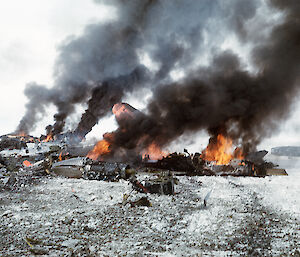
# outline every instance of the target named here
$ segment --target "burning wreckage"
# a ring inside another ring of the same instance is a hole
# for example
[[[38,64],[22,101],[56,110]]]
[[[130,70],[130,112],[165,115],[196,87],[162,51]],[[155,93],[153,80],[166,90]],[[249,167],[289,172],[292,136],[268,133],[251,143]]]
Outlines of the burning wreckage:
[[[139,1],[126,7],[116,1],[116,8],[120,10],[120,19],[87,27],[82,35],[67,42],[61,48],[53,87],[49,88],[33,82],[28,84],[25,93],[29,100],[23,117],[16,130],[16,135],[7,135],[0,138],[0,160],[2,184],[7,187],[15,184],[19,173],[34,173],[91,179],[103,179],[111,181],[123,178],[130,180],[137,189],[147,192],[174,193],[175,175],[257,176],[286,175],[286,171],[265,160],[266,151],[255,152],[258,144],[265,138],[278,122],[287,116],[289,108],[299,89],[299,1],[268,1],[269,8],[284,13],[278,22],[264,23],[270,31],[260,37],[256,37],[256,30],[247,25],[261,17],[258,6],[250,1],[247,15],[241,15],[239,3],[234,10],[229,3],[223,11],[212,11],[220,5],[203,5],[202,1],[192,1],[194,4],[177,3],[177,7],[167,1]],[[212,138],[206,149],[199,153],[168,154],[161,150],[183,134],[206,130]],[[239,41],[253,46],[249,53],[249,70],[243,59],[232,49],[214,44],[225,40],[215,40],[215,27],[221,14],[225,16],[220,19],[224,32],[221,37],[232,31]],[[119,127],[116,131],[104,134],[102,139],[93,147],[78,145],[99,121],[107,115],[112,109]],[[47,135],[37,138],[28,136],[49,104],[54,104],[57,110],[54,116],[55,123],[46,127]],[[120,101],[134,93],[142,93],[144,89],[150,90],[151,95],[145,106],[146,114]],[[75,131],[63,134],[67,120],[79,104],[88,104]],[[138,173],[161,174],[157,180],[139,182]],[[148,59],[158,67],[153,69],[143,63]],[[178,71],[184,74],[177,79],[170,77]],[[275,152],[289,152],[289,149],[274,149]],[[208,62],[198,62],[204,55]],[[202,37],[211,31],[212,37]],[[233,145],[243,146],[234,150]],[[247,34],[246,40],[239,40]]]
[[[211,141],[205,150],[200,153],[190,154],[185,148],[183,153],[165,153],[152,144],[146,151],[142,151],[138,158],[117,161],[107,138],[98,142],[96,146],[76,145],[70,143],[73,133],[68,132],[55,137],[49,136],[34,137],[27,135],[5,135],[0,137],[0,156],[1,186],[2,190],[9,189],[14,189],[32,182],[42,176],[63,176],[69,178],[79,178],[91,180],[101,180],[112,182],[121,179],[129,180],[134,190],[144,193],[166,194],[171,195],[175,194],[174,186],[178,181],[175,176],[247,176],[262,177],[272,175],[287,175],[285,170],[279,168],[274,164],[263,159],[268,152],[264,151],[253,152],[244,156],[241,149],[237,148],[232,152],[232,141],[219,133],[216,139]],[[131,116],[137,110],[126,104],[112,108],[119,122],[126,116]],[[142,181],[139,177],[140,174],[146,175],[147,179]]]

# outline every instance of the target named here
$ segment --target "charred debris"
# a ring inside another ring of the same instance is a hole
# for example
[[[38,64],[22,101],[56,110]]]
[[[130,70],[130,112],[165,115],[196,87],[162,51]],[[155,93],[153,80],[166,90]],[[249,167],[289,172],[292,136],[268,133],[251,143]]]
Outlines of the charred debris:
[[[151,160],[146,156],[137,160],[129,162],[116,162],[100,160],[92,160],[86,156],[93,146],[76,146],[68,145],[64,139],[65,137],[61,135],[60,140],[48,141],[44,137],[38,138],[30,136],[21,135],[17,136],[13,135],[5,135],[0,137],[0,145],[1,149],[0,156],[0,188],[3,190],[17,190],[24,186],[33,183],[43,177],[64,176],[62,177],[95,180],[101,180],[112,182],[122,179],[129,181],[132,184],[133,190],[143,193],[152,193],[172,195],[175,194],[175,185],[178,183],[177,176],[247,176],[262,177],[272,175],[288,175],[284,169],[280,169],[274,164],[263,159],[268,152],[266,151],[261,151],[250,153],[243,159],[233,159],[228,164],[218,165],[213,161],[206,161],[200,153],[191,154],[186,150],[182,153],[172,153],[165,156],[158,160]],[[148,179],[141,181],[139,177],[140,174],[147,175]],[[137,203],[131,203],[134,207]]]

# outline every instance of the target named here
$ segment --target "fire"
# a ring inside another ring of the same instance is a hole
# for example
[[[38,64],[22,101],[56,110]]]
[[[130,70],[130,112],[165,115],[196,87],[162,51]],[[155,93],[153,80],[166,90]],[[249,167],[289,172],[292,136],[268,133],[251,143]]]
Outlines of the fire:
[[[153,142],[146,148],[148,149],[143,150],[141,154],[143,155],[141,156],[148,158],[152,160],[156,160],[161,159],[169,154],[165,152],[161,150],[161,149],[158,145]]]
[[[33,165],[27,160],[25,160],[24,159],[23,164],[25,167],[29,167]]]
[[[43,142],[46,142],[53,141],[53,137],[51,133],[47,135],[46,139],[43,140]]]
[[[219,134],[216,141],[212,142],[211,141],[205,150],[204,150],[202,154],[202,158],[208,161],[215,161],[217,165],[225,165],[229,163],[232,159],[240,159],[240,160],[244,158],[243,154],[240,148],[236,148],[234,152],[233,150],[232,141],[229,137],[226,137],[221,134]]]
[[[29,136],[24,132],[22,131],[16,134],[14,134],[6,135],[10,138],[19,138],[24,139],[22,138]]]
[[[96,160],[100,157],[104,155],[109,154],[111,152],[110,147],[110,143],[104,139],[100,141],[99,141],[93,149],[88,153],[87,157],[91,159]]]
[[[22,131],[17,134],[15,135],[18,137],[25,137],[28,135],[23,131]]]
[[[58,161],[62,161],[62,156],[63,152],[62,152],[59,154]]]
[[[244,159],[244,155],[241,148],[237,147],[234,152],[233,154],[235,159],[239,159],[240,160]]]

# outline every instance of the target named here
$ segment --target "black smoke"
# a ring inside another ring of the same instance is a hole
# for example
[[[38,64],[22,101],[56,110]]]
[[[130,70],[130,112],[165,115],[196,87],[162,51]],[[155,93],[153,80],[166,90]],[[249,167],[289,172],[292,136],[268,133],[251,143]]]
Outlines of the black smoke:
[[[289,108],[294,96],[298,93],[300,73],[300,19],[299,15],[300,5],[299,1],[270,1],[274,6],[281,9],[284,13],[285,17],[282,23],[274,27],[267,40],[254,48],[252,52],[252,59],[258,71],[255,75],[243,69],[238,57],[231,52],[223,52],[215,55],[209,68],[196,70],[182,81],[157,87],[154,91],[154,96],[147,108],[151,117],[155,118],[165,128],[163,133],[159,133],[157,141],[163,146],[187,131],[195,131],[201,129],[207,129],[214,137],[219,133],[227,134],[237,142],[242,144],[244,151],[254,150],[258,143],[276,129],[280,120],[286,117],[289,112]]]
[[[81,120],[77,128],[74,132],[74,136],[80,139],[84,138],[91,130],[98,120],[102,118],[109,113],[114,105],[122,100],[126,92],[131,92],[134,88],[138,88],[138,86],[143,84],[148,77],[146,67],[138,67],[129,74],[121,76],[114,78],[108,79],[103,82],[93,89],[91,98],[88,102],[88,108],[82,116]]]
[[[98,2],[114,6],[118,15],[117,19],[104,23],[88,25],[81,36],[70,38],[61,44],[54,71],[54,86],[49,90],[41,86],[29,85],[26,91],[31,91],[30,95],[26,94],[29,99],[25,115],[16,130],[28,133],[33,130],[43,111],[49,104],[54,104],[58,110],[54,117],[55,123],[51,128],[53,135],[63,131],[67,117],[75,111],[75,105],[86,103],[91,94],[93,89],[108,80],[124,76],[129,76],[132,71],[143,65],[141,56],[146,53],[157,66],[149,80],[139,84],[139,88],[151,85],[152,89],[163,81],[170,81],[170,72],[175,69],[191,69],[202,53],[214,47],[223,40],[223,36],[233,29],[236,33],[241,34],[244,29],[244,22],[252,18],[256,13],[258,1],[248,1],[234,0],[229,3],[220,0],[216,1],[205,0],[196,2],[191,0],[182,1],[138,0],[129,1],[115,0],[103,0]],[[50,97],[40,97],[47,90]],[[214,33],[217,28],[222,28],[218,33]],[[127,95],[125,90],[122,95]]]
[[[31,94],[27,112],[18,129],[28,133],[37,120],[37,115],[45,110],[47,104],[54,103],[58,110],[55,116],[55,124],[51,129],[55,134],[63,131],[66,119],[74,110],[74,105],[88,102],[88,106],[74,134],[84,137],[100,119],[110,112],[111,108],[129,94],[144,87],[150,88],[153,94],[143,114],[130,122],[119,122],[120,128],[113,134],[115,147],[130,149],[138,149],[146,147],[154,141],[161,146],[165,146],[184,133],[206,129],[214,138],[219,132],[228,135],[237,143],[241,144],[246,152],[255,149],[256,145],[278,127],[278,123],[289,113],[289,106],[298,90],[299,80],[300,41],[299,0],[244,1],[240,0],[224,1],[192,1],[135,0],[129,1],[115,0],[98,2],[114,5],[118,13],[118,18],[108,23],[89,25],[82,36],[68,41],[61,46],[55,72],[55,85],[51,90],[36,85],[29,87]],[[234,52],[219,48],[226,38],[236,38],[241,45],[251,48],[250,55],[251,69],[247,68],[242,58]],[[281,15],[281,19],[274,21],[258,13],[263,8]],[[155,63],[149,69],[143,68],[145,54]],[[183,72],[183,78],[175,80],[171,75],[177,72]]]
[[[210,65],[195,70],[187,75],[183,80],[160,85],[153,90],[153,96],[146,109],[147,115],[141,115],[130,123],[119,123],[120,128],[114,134],[114,145],[131,149],[140,147],[140,138],[146,146],[153,142],[162,147],[167,145],[184,133],[206,129],[214,139],[220,133],[231,137],[236,144],[241,144],[245,153],[255,150],[261,140],[272,133],[278,126],[279,122],[287,116],[294,97],[299,92],[300,60],[300,4],[296,1],[271,1],[272,5],[284,12],[284,18],[282,22],[273,28],[267,40],[253,48],[251,56],[257,71],[256,73],[250,72],[244,68],[238,56],[229,51],[215,53]]]

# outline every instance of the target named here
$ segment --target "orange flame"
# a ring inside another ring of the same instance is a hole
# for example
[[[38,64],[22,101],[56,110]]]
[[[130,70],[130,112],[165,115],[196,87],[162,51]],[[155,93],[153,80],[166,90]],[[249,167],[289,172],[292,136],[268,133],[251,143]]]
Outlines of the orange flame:
[[[47,135],[46,139],[43,140],[43,142],[46,142],[53,141],[53,137],[51,133]]]
[[[158,145],[153,142],[153,143],[150,144],[146,149],[141,152],[143,153],[141,153],[143,157],[149,157],[149,159],[154,160],[162,159],[164,157],[168,155],[169,154],[165,152],[161,150],[161,149]]]
[[[99,141],[93,149],[88,153],[87,157],[91,159],[96,160],[100,157],[104,155],[109,154],[111,152],[110,147],[110,143],[104,139],[100,141]]]
[[[16,135],[16,136],[21,137],[25,137],[28,135],[23,131],[22,131],[17,134]]]
[[[239,159],[240,160],[245,159],[245,157],[243,153],[241,148],[237,147],[236,148],[234,151],[233,155],[235,159]]]
[[[62,156],[63,152],[62,152],[59,154],[58,161],[62,161]]]
[[[240,148],[235,148],[237,149],[233,152],[232,140],[228,137],[227,138],[222,135],[222,134],[218,134],[216,142],[210,142],[206,149],[203,151],[202,155],[201,155],[204,160],[211,161],[215,161],[217,165],[224,165],[229,164],[229,162],[233,159],[244,159],[243,154]]]
[[[24,159],[23,164],[25,167],[29,167],[33,165],[27,160],[25,160]]]

